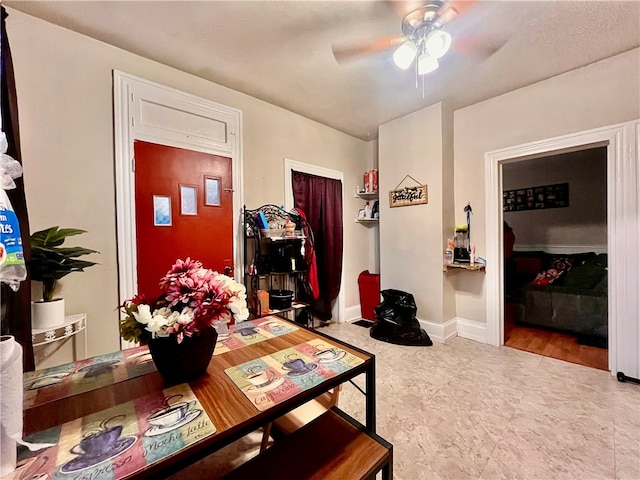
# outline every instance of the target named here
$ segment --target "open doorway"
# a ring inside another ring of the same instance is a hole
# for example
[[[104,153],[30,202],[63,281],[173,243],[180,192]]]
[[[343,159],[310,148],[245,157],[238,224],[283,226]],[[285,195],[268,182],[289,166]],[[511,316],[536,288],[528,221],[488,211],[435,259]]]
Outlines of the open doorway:
[[[639,249],[628,246],[640,244],[640,223],[638,214],[639,184],[636,156],[640,139],[640,119],[629,122],[597,128],[492,151],[485,154],[485,170],[486,248],[487,264],[496,266],[486,270],[486,343],[498,346],[503,344],[503,324],[504,320],[503,297],[502,220],[503,206],[501,165],[529,158],[535,158],[555,152],[571,152],[604,145],[607,150],[607,238],[608,272],[608,368],[613,376],[619,372],[636,378],[640,372],[639,330],[637,321],[640,310],[637,293],[640,287],[638,272],[640,257]]]
[[[285,208],[289,210],[294,207],[293,176],[293,172],[302,172],[306,174],[338,180],[342,183],[344,182],[344,176],[343,172],[284,158],[284,165]],[[345,299],[344,288],[340,288],[337,298],[333,303],[332,312],[332,320],[341,323],[346,321],[345,308]],[[344,258],[341,258],[341,264],[340,285],[344,285]],[[344,218],[344,204],[342,204],[342,218]]]
[[[546,356],[601,369],[608,370],[607,185],[607,148],[602,146],[567,153],[551,154],[502,165],[504,256],[504,345]]]

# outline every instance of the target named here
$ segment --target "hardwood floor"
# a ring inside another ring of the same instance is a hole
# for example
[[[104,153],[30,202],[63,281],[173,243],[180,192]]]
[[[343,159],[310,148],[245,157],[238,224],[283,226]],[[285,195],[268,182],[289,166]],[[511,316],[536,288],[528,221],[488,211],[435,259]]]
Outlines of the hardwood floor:
[[[575,336],[563,333],[542,329],[521,326],[505,321],[505,345],[513,348],[530,352],[541,355],[566,361],[608,371],[608,349],[588,346],[579,344]]]

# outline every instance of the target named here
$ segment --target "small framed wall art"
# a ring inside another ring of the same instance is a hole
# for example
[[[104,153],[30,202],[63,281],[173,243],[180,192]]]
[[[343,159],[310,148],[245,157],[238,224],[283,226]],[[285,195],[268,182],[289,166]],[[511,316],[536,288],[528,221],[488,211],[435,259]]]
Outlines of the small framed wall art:
[[[205,203],[203,203],[207,206],[221,206],[221,180],[219,177],[209,176],[205,176]]]
[[[427,185],[417,185],[419,186],[405,187],[401,189],[393,190],[389,192],[389,205],[391,208],[396,207],[413,205],[426,204],[428,203],[428,194]]]
[[[389,204],[390,208],[396,207],[426,204],[428,203],[428,186],[419,182],[408,173],[394,189],[389,191]],[[418,184],[414,186],[407,186],[400,188],[407,178]]]
[[[180,184],[181,213],[181,215],[197,215],[197,186],[191,185]]]
[[[167,196],[155,195],[153,197],[153,208],[154,226],[172,226],[171,207],[171,197]]]

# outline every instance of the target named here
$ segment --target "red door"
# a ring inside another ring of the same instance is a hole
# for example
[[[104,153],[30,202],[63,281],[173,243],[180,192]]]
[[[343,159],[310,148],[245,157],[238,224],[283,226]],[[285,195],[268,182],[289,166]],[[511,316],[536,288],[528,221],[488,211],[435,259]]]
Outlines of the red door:
[[[135,192],[138,292],[152,298],[160,294],[159,281],[177,259],[191,258],[202,262],[204,267],[232,275],[233,263],[233,236],[232,167],[230,158],[144,142],[137,140],[134,144],[135,164]]]

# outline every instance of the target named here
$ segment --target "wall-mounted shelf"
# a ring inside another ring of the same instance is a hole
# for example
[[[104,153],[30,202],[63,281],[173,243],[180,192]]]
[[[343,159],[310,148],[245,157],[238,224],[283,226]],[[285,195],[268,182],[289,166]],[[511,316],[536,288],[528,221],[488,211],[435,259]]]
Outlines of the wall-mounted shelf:
[[[468,263],[455,263],[450,264],[443,264],[443,272],[450,270],[454,270],[459,269],[473,271],[484,271],[486,267],[486,264],[474,263],[472,264]]]
[[[355,194],[354,195],[355,198],[360,198],[364,200],[370,200],[377,199],[380,193],[376,192],[360,192]]]
[[[378,192],[361,192],[354,194],[354,198],[359,198],[366,201],[374,200],[378,199]],[[355,221],[362,224],[369,226],[378,224],[379,220],[378,218],[370,218],[358,219],[358,217]]]

